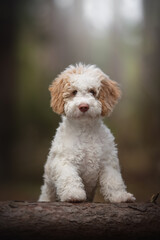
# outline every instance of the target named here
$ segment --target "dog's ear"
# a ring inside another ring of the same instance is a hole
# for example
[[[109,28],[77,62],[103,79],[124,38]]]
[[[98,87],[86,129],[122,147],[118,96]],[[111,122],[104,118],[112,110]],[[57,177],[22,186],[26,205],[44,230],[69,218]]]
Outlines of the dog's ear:
[[[101,102],[102,106],[102,110],[101,115],[104,116],[106,115],[109,116],[111,112],[112,112],[114,107],[118,101],[121,96],[121,92],[119,88],[118,83],[114,81],[109,79],[109,77],[102,72],[101,75],[101,86],[99,94],[99,101]]]
[[[63,99],[64,90],[66,83],[65,79],[61,75],[57,77],[52,83],[49,88],[49,90],[51,94],[51,99],[50,106],[52,107],[53,111],[59,114],[63,114],[64,112],[64,97]]]

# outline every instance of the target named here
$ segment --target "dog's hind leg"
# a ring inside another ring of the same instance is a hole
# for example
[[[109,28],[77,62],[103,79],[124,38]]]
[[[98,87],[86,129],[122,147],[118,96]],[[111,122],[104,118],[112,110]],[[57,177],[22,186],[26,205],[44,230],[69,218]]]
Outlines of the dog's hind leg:
[[[48,185],[50,184],[44,183],[44,185],[42,185],[41,190],[41,194],[38,201],[50,202],[51,201],[56,201],[56,195],[55,188],[52,184],[52,186]]]

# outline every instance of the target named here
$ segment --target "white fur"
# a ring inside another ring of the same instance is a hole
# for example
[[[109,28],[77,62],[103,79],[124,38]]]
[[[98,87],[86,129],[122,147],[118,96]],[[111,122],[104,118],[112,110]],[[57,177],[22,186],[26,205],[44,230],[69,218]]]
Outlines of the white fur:
[[[99,180],[101,188],[101,192],[106,200],[113,202],[119,202],[134,201],[135,199],[132,194],[126,192],[126,187],[121,176],[118,157],[117,156],[117,149],[114,142],[114,138],[109,129],[103,123],[101,115],[102,106],[100,101],[89,92],[89,89],[94,88],[98,94],[101,83],[96,74],[96,67],[90,66],[91,70],[89,73],[75,74],[71,74],[70,81],[71,87],[79,92],[77,92],[76,96],[66,100],[64,107],[65,116],[62,116],[62,121],[60,124],[54,137],[47,161],[45,165],[44,184],[41,189],[42,190],[39,201],[92,201],[98,180]],[[84,113],[79,110],[78,106],[83,103],[87,103],[89,106],[89,110]]]

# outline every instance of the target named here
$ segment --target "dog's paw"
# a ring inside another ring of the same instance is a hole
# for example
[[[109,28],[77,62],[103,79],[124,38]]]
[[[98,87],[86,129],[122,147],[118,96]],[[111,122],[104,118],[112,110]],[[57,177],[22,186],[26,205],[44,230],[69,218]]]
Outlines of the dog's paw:
[[[60,200],[64,202],[82,202],[86,201],[86,194],[84,190],[82,189],[73,188],[69,190],[68,189],[67,193],[64,194],[63,197],[62,196]]]
[[[109,199],[110,201],[111,202],[116,203],[125,202],[129,202],[127,203],[132,202],[133,202],[137,199],[133,196],[133,194],[126,192],[122,191],[124,192],[119,192],[114,195]]]

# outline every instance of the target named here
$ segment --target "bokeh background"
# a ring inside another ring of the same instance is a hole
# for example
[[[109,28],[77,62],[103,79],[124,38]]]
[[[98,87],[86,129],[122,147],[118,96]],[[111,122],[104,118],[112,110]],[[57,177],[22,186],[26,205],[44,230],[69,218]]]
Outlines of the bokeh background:
[[[123,96],[110,118],[105,119],[105,123],[110,127],[115,137],[118,145],[120,162],[123,176],[130,192],[134,193],[138,201],[148,201],[153,194],[160,191],[160,45],[160,0],[154,0],[45,0],[7,0],[1,2],[0,12],[1,26],[1,36],[0,40],[1,46],[1,73],[0,102],[1,106],[0,119],[1,142],[0,161],[0,200],[37,200],[40,193],[40,187],[42,183],[43,168],[53,136],[60,120],[59,116],[53,113],[50,107],[50,99],[48,87],[57,74],[70,64],[81,62],[88,64],[95,64],[121,85]],[[98,191],[94,201],[104,201]]]

